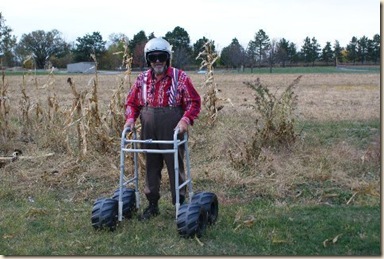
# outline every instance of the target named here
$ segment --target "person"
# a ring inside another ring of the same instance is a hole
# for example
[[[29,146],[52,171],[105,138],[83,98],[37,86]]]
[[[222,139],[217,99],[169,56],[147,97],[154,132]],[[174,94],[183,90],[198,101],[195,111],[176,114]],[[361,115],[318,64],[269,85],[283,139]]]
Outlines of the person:
[[[184,71],[175,68],[170,65],[172,54],[172,48],[168,41],[160,37],[149,40],[144,47],[144,55],[149,69],[139,74],[134,84],[131,88],[127,96],[125,104],[125,113],[126,121],[124,127],[134,128],[136,119],[140,116],[141,126],[141,139],[164,140],[173,140],[174,131],[177,126],[179,129],[179,140],[185,132],[188,132],[189,125],[193,125],[194,121],[199,115],[201,107],[201,98],[194,87],[190,78]],[[147,152],[145,161],[146,165],[146,178],[144,192],[149,204],[142,214],[138,216],[140,221],[159,215],[159,211],[158,202],[160,198],[160,194],[161,172],[165,161],[170,181],[170,186],[172,197],[172,204],[175,205],[176,201],[174,157],[174,153],[151,153]],[[179,172],[179,185],[185,181],[184,158],[184,146],[180,145],[178,150]],[[144,149],[173,149],[172,144],[154,144],[142,143]],[[180,189],[179,201],[181,205],[185,201],[186,186]]]

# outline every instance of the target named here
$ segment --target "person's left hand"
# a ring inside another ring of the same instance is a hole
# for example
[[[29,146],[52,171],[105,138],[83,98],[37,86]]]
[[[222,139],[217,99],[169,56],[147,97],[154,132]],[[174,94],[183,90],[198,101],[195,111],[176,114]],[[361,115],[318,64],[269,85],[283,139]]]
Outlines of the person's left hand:
[[[187,122],[183,121],[185,120],[180,120],[177,125],[177,126],[179,129],[179,133],[181,134],[187,132],[188,132],[188,126]]]

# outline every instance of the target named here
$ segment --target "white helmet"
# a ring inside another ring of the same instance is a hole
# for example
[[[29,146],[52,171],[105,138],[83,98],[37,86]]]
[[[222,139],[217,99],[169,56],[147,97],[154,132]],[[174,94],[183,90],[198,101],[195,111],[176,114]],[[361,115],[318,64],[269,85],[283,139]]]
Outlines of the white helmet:
[[[169,54],[169,59],[167,60],[167,64],[169,67],[169,60],[171,59],[172,53],[172,47],[169,43],[169,42],[164,39],[160,37],[156,38],[154,38],[148,41],[145,46],[144,49],[144,57],[147,62],[148,66],[150,66],[150,62],[147,59],[147,54],[151,52],[157,51],[161,51],[166,52]]]

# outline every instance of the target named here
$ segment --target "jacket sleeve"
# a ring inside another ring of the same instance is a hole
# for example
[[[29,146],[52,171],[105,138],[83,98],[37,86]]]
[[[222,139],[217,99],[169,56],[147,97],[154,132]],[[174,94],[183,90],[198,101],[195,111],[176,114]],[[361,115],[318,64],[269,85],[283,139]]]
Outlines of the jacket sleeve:
[[[126,121],[131,120],[135,121],[138,117],[140,113],[141,108],[143,107],[142,92],[142,87],[144,78],[144,74],[142,72],[137,78],[135,83],[134,84],[131,88],[126,98],[125,105],[125,117]]]
[[[180,78],[182,82],[182,93],[183,91],[182,100],[182,107],[184,111],[184,114],[182,119],[188,123],[188,124],[193,125],[195,119],[198,118],[201,108],[201,98],[199,94],[193,85],[192,81],[191,81],[190,77],[187,76],[185,72],[182,72]]]

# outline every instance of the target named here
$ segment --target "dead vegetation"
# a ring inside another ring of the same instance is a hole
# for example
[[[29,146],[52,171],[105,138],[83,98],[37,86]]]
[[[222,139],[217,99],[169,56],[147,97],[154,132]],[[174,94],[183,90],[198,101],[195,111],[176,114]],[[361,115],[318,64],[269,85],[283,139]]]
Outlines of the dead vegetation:
[[[41,76],[32,73],[21,76],[2,76],[0,103],[0,156],[9,157],[16,150],[22,150],[23,156],[40,158],[36,159],[22,159],[4,164],[0,169],[1,179],[18,191],[17,198],[29,197],[36,189],[61,190],[60,198],[75,201],[91,200],[104,194],[110,195],[118,183],[120,136],[124,123],[124,99],[130,87],[130,74],[124,73],[116,75],[62,75],[52,74]],[[327,146],[309,143],[307,132],[290,131],[290,135],[300,133],[289,149],[273,149],[268,145],[260,146],[256,168],[234,167],[228,152],[232,151],[232,157],[240,156],[239,150],[244,150],[246,144],[250,144],[257,129],[255,118],[262,115],[255,111],[255,89],[246,86],[241,82],[257,82],[253,86],[264,86],[264,91],[276,91],[276,96],[282,96],[284,89],[297,79],[297,75],[245,75],[216,73],[214,79],[216,91],[225,97],[230,97],[232,102],[221,102],[220,118],[216,117],[214,128],[202,120],[207,110],[202,111],[202,115],[191,130],[191,163],[194,183],[194,188],[214,191],[223,203],[244,202],[255,197],[273,198],[277,202],[326,203],[330,204],[336,200],[345,204],[361,203],[378,200],[380,191],[380,131],[374,128],[368,129],[370,137],[366,145],[355,145],[343,140]],[[312,123],[380,120],[380,75],[376,74],[306,74],[300,80],[299,88],[295,91],[296,108],[293,113],[299,122],[308,121]],[[202,96],[208,88],[197,86],[207,80],[205,76],[190,72],[190,76]],[[168,193],[168,185],[163,183],[164,193]],[[292,129],[289,119],[286,124],[287,129]]]
[[[265,157],[261,156],[262,148],[277,148],[288,147],[295,143],[297,135],[294,128],[295,124],[294,111],[297,105],[297,96],[294,92],[294,88],[299,82],[302,76],[299,76],[283,90],[280,97],[274,93],[266,86],[261,83],[259,77],[253,82],[243,82],[246,86],[254,90],[254,104],[247,104],[247,106],[255,110],[255,115],[253,119],[255,122],[255,130],[245,142],[235,152],[229,151],[229,156],[234,168],[243,170],[247,168],[254,171],[260,165],[264,164]]]
[[[205,113],[203,112],[201,117],[202,117],[203,122],[210,126],[214,126],[216,120],[219,112],[224,106],[222,105],[223,101],[231,103],[230,97],[225,99],[220,97],[219,90],[215,82],[214,71],[214,64],[219,56],[213,50],[213,41],[209,41],[204,44],[203,49],[195,59],[202,59],[200,69],[206,69],[205,80],[203,84],[202,83],[202,88],[205,89],[205,93],[202,96],[202,104],[205,109]]]

